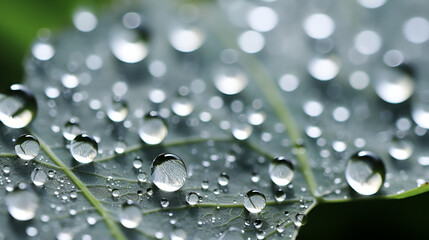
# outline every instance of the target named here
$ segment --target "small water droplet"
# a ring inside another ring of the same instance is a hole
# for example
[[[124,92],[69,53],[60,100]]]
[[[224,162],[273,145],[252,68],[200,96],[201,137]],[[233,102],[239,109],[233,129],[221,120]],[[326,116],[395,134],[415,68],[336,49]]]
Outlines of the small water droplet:
[[[16,141],[15,146],[15,151],[19,157],[23,160],[31,160],[35,158],[38,155],[40,148],[39,142],[37,138],[31,135],[25,134],[19,137]]]
[[[5,201],[9,214],[14,218],[19,221],[25,221],[33,219],[36,215],[36,211],[39,205],[39,199],[37,195],[32,191],[28,189],[15,189],[15,190],[7,194]]]
[[[119,28],[117,27],[112,30],[110,36],[110,48],[114,56],[121,61],[127,63],[136,63],[141,61],[146,58],[149,51],[147,44],[143,39],[141,39],[135,30]]]
[[[294,169],[293,165],[291,161],[281,156],[277,157],[270,163],[269,168],[269,174],[271,179],[276,185],[280,186],[284,186],[290,183],[292,180],[294,176]]]
[[[140,158],[136,158],[133,162],[133,167],[136,169],[140,169],[142,166],[142,160],[141,162]]]
[[[258,231],[256,234],[257,239],[260,240],[264,239],[266,235],[266,232],[264,231]]]
[[[218,178],[218,184],[221,186],[227,186],[229,182],[229,176],[225,173],[221,173],[219,177]]]
[[[275,200],[278,202],[283,202],[286,198],[286,194],[282,189],[278,189],[275,193]]]
[[[39,186],[43,186],[45,183],[48,177],[47,173],[43,169],[37,168],[36,168],[32,171],[31,175],[31,179],[34,185]]]
[[[168,207],[169,203],[168,199],[163,198],[163,200],[162,198],[160,203],[163,208],[164,208]]]
[[[54,177],[56,173],[55,170],[49,170],[48,172],[48,176],[49,178],[53,178]]]
[[[151,112],[145,116],[141,125],[139,129],[139,135],[142,140],[147,144],[151,145],[155,145],[160,143],[164,140],[168,133],[168,130],[166,124],[162,118],[155,112]]]
[[[297,213],[294,220],[294,224],[296,227],[300,227],[305,225],[307,222],[307,216],[305,214]]]
[[[376,81],[374,86],[377,94],[381,99],[389,103],[396,104],[401,103],[405,101],[410,98],[414,91],[414,84],[413,80],[410,75],[409,75],[404,72],[399,70],[388,69],[382,70],[376,75]]]
[[[72,155],[75,160],[81,163],[88,163],[92,162],[97,155],[98,149],[98,145],[96,141],[95,141],[93,137],[87,134],[81,134],[77,136],[76,136],[72,142],[71,144],[70,151]]]
[[[125,152],[126,148],[126,144],[124,142],[120,141],[119,141],[117,142],[116,142],[115,146],[114,150],[115,148],[115,153],[117,154],[121,154]]]
[[[187,239],[187,235],[185,231],[182,229],[175,229],[170,235],[171,240],[183,240]]]
[[[143,183],[146,182],[148,177],[146,173],[143,172],[143,173],[138,174],[137,178],[139,183]]]
[[[62,133],[64,137],[65,138],[70,141],[71,141],[78,135],[82,132],[82,131],[78,122],[76,119],[71,119],[65,123],[63,129]]]
[[[37,105],[36,100],[33,94],[22,85],[18,84],[10,85],[10,90],[4,94],[0,92],[0,121],[8,127],[13,128],[21,128],[25,127],[32,121],[36,114],[37,110]]]
[[[409,141],[405,140],[393,140],[391,144],[388,151],[390,156],[397,160],[405,160],[409,158],[412,154],[414,149],[414,145]]]
[[[247,210],[252,213],[258,213],[262,211],[265,207],[266,203],[266,199],[265,197],[260,191],[256,190],[249,190],[244,197],[244,205]]]
[[[169,35],[169,39],[170,43],[173,47],[175,49],[181,52],[192,52],[196,50],[201,47],[205,40],[205,35],[199,28],[191,27],[179,27],[174,29],[173,29]]]
[[[241,140],[245,140],[248,138],[249,138],[253,131],[253,127],[250,125],[246,123],[242,122],[238,123],[235,123],[232,127],[232,134],[236,139]]]
[[[38,233],[38,229],[34,227],[30,226],[31,227],[27,227],[26,230],[26,234],[30,237],[35,237]]]
[[[199,195],[198,194],[194,192],[190,192],[186,197],[186,200],[188,204],[192,206],[197,204],[199,199]]]
[[[184,97],[181,97],[173,102],[172,104],[172,108],[173,112],[179,116],[183,116],[182,117],[190,115],[193,111],[194,107],[194,104],[188,99]]]
[[[113,189],[111,193],[113,198],[118,198],[120,195],[120,191],[117,189]]]
[[[381,187],[385,179],[385,175],[386,171],[383,161],[377,156],[374,153],[366,151],[360,151],[355,154],[351,156],[347,163],[345,174],[346,179],[348,183],[354,190],[360,194],[365,195],[371,195],[376,193]]]
[[[209,181],[207,180],[203,180],[201,184],[202,189],[207,190],[209,187]]]
[[[239,68],[235,66],[226,65],[216,68],[214,74],[213,79],[215,87],[222,93],[228,95],[234,95],[239,93],[244,90],[248,83],[248,79],[245,73]]]
[[[176,155],[169,153],[164,153],[157,156],[153,161],[151,167],[151,174],[153,183],[160,189],[167,192],[173,192],[178,190],[186,183],[187,170],[185,165],[181,158]]]
[[[108,106],[107,111],[107,115],[111,121],[116,122],[120,122],[124,121],[128,114],[128,105],[126,101],[121,99],[113,99],[111,104]]]
[[[261,219],[256,219],[253,224],[254,224],[255,228],[260,229],[262,227],[263,223]]]
[[[127,203],[122,206],[122,209],[119,215],[120,223],[125,227],[131,229],[138,227],[138,226],[142,220],[142,217],[141,212],[139,207],[138,207],[134,204],[129,204]]]

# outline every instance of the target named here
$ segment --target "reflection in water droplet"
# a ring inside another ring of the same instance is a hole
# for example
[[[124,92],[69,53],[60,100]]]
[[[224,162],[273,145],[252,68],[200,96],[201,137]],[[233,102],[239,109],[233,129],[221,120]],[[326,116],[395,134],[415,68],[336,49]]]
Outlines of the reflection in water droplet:
[[[111,121],[112,120],[114,122],[120,122],[124,121],[128,114],[128,106],[126,101],[121,99],[122,100],[116,100],[114,99],[107,109],[107,115]]]
[[[375,90],[378,96],[383,100],[389,103],[395,104],[404,102],[413,94],[414,88],[414,83],[412,78],[407,74],[403,72],[396,70],[387,70],[378,72],[375,84]]]
[[[303,26],[304,30],[307,35],[312,38],[317,39],[324,39],[328,37],[333,33],[335,28],[335,24],[331,17],[325,14],[318,13],[310,16],[305,19]]]
[[[221,173],[219,177],[218,178],[218,184],[221,186],[227,186],[229,183],[229,176],[225,173]]]
[[[307,216],[304,214],[297,213],[294,220],[294,224],[296,227],[300,227],[305,225],[307,222]]]
[[[250,137],[251,133],[252,135],[253,128],[252,126],[246,123],[245,123],[239,122],[241,123],[235,123],[232,127],[232,133],[235,138],[239,140],[244,140]]]
[[[215,87],[222,93],[228,95],[232,95],[240,93],[246,87],[248,83],[248,79],[245,73],[239,68],[235,66],[222,66],[215,69],[213,77]]]
[[[186,197],[186,202],[190,205],[192,206],[197,204],[199,199],[199,195],[198,194],[194,192],[190,192]]]
[[[194,108],[194,106],[192,102],[188,99],[183,97],[178,99],[173,102],[172,107],[173,112],[179,116],[187,116],[191,114]]]
[[[120,223],[125,227],[131,229],[138,227],[138,226],[142,220],[142,216],[141,213],[140,208],[133,204],[124,204],[120,213],[119,216]]]
[[[16,141],[15,146],[15,151],[19,157],[23,160],[31,160],[35,158],[38,155],[40,148],[39,142],[37,138],[31,135],[25,134],[19,137]]]
[[[72,155],[75,160],[81,163],[89,163],[93,161],[96,156],[98,152],[98,145],[96,141],[95,141],[93,137],[87,134],[81,134],[77,136],[76,136],[72,142],[71,143],[70,151]]]
[[[34,57],[39,60],[42,61],[46,61],[50,59],[54,56],[55,52],[55,50],[51,44],[40,42],[38,42],[33,45],[31,50]]]
[[[115,57],[121,61],[128,63],[136,63],[142,61],[147,55],[149,50],[145,42],[141,39],[140,39],[135,30],[124,29],[120,28],[115,28],[112,32],[110,36],[110,47],[112,52]]]
[[[111,193],[112,197],[114,198],[118,198],[120,196],[120,192],[119,189],[113,189]]]
[[[31,175],[31,179],[34,185],[39,186],[43,186],[47,180],[48,176],[46,172],[42,169],[38,168],[36,168],[32,171]]]
[[[168,130],[166,125],[163,119],[155,112],[151,112],[145,116],[142,123],[139,128],[139,135],[142,140],[147,144],[151,145],[155,145],[160,143],[164,140],[168,133]]]
[[[26,89],[23,85],[18,84],[14,84],[6,94],[0,94],[0,121],[8,127],[13,128],[21,128],[25,127],[32,121],[36,114],[37,110],[37,105],[36,100],[33,94]]]
[[[187,239],[187,235],[185,231],[182,229],[175,229],[172,233],[171,231],[170,238],[172,240],[183,240]]]
[[[405,160],[409,158],[412,155],[414,148],[413,144],[409,141],[405,140],[395,140],[390,144],[389,151],[390,156],[397,160]]]
[[[161,199],[160,203],[163,208],[165,208],[169,206],[169,202],[168,199],[162,198],[164,199]]]
[[[62,133],[64,137],[65,138],[70,141],[71,141],[78,135],[82,132],[82,131],[78,122],[76,119],[70,119],[69,121],[65,123]]]
[[[275,200],[278,202],[283,202],[286,198],[286,193],[281,189],[280,189],[276,191],[275,194]]]
[[[270,163],[269,168],[269,174],[271,179],[276,185],[280,186],[284,186],[290,183],[292,180],[294,176],[294,169],[293,165],[291,161],[281,156],[277,157]]]
[[[345,176],[348,183],[354,190],[360,194],[365,195],[372,195],[376,193],[381,187],[385,179],[385,174],[386,172],[384,164],[382,160],[372,152],[364,151],[360,151],[355,154],[348,160],[345,172]]]
[[[196,50],[201,47],[205,40],[205,35],[200,29],[196,28],[177,28],[172,30],[169,36],[169,40],[171,45],[177,50],[181,52],[192,52]]]
[[[247,210],[251,213],[258,213],[262,211],[265,207],[266,203],[266,199],[265,197],[260,191],[256,190],[250,190],[244,197],[244,205]]]
[[[321,81],[327,81],[332,79],[336,77],[339,72],[340,68],[339,64],[333,60],[328,58],[315,58],[311,60],[310,60],[308,64],[307,69],[310,75],[316,79],[320,80]]]
[[[184,185],[186,181],[187,173],[186,167],[183,161],[176,155],[169,153],[164,153],[157,156],[153,161],[151,167],[151,174],[153,183],[160,189],[167,192],[173,192],[178,190]]]
[[[266,115],[265,113],[261,111],[256,111],[252,110],[248,112],[247,119],[250,124],[254,126],[258,126],[262,124],[265,120],[266,119]]]
[[[37,195],[32,191],[28,189],[16,189],[12,192],[7,194],[5,200],[6,205],[9,213],[12,217],[19,221],[26,221],[34,218],[36,214],[36,211],[39,205],[39,199]]]

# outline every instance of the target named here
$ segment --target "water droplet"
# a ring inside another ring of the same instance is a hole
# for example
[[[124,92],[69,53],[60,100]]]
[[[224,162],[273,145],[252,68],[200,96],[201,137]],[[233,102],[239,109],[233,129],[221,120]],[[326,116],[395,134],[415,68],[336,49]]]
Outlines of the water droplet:
[[[30,226],[31,227],[27,227],[26,230],[26,234],[30,237],[35,237],[38,233],[38,229],[34,227]]]
[[[280,186],[284,186],[290,183],[292,180],[294,176],[294,169],[293,165],[291,161],[281,156],[277,157],[270,163],[269,168],[269,174],[271,179],[276,185]]]
[[[96,141],[95,141],[93,137],[87,134],[81,134],[77,136],[76,136],[72,142],[71,144],[70,151],[72,155],[75,160],[81,163],[89,163],[93,161],[97,154],[98,150],[98,145]]]
[[[53,178],[54,177],[56,173],[55,170],[49,170],[48,172],[48,176],[49,178]]]
[[[32,121],[36,114],[37,110],[37,105],[36,100],[33,94],[26,89],[23,85],[18,84],[10,85],[10,90],[4,94],[0,94],[0,121],[8,127],[13,128],[21,128],[25,127]]]
[[[121,154],[125,152],[126,148],[126,144],[124,142],[120,141],[118,141],[117,143],[116,141],[115,147],[114,149],[116,154]]]
[[[297,213],[294,220],[294,224],[296,227],[300,227],[305,225],[307,222],[307,216],[305,214]]]
[[[266,114],[264,112],[260,111],[250,111],[247,116],[247,119],[250,124],[254,126],[258,126],[262,124],[265,120],[266,118]]]
[[[113,198],[118,198],[120,195],[120,191],[117,189],[113,189],[111,193]]]
[[[219,67],[215,68],[213,79],[215,87],[222,93],[228,95],[234,95],[239,93],[244,90],[248,83],[248,79],[245,73],[241,69],[236,66],[230,65],[226,65]]]
[[[354,45],[357,51],[362,54],[365,55],[371,55],[375,53],[380,49],[382,44],[382,40],[380,36],[375,32],[370,30],[366,30],[357,34],[354,40]]]
[[[351,157],[347,163],[345,174],[346,179],[348,183],[354,190],[360,194],[365,195],[371,195],[376,193],[380,189],[383,184],[385,177],[385,168],[384,164],[381,159],[372,152],[364,151],[359,151]]]
[[[39,186],[43,186],[45,183],[48,177],[47,173],[43,169],[37,168],[36,168],[32,171],[31,175],[31,179],[34,185]]]
[[[185,165],[181,158],[176,155],[169,153],[164,153],[157,156],[153,161],[151,167],[151,174],[153,183],[160,189],[167,192],[173,192],[178,190],[186,183],[187,170]]]
[[[340,68],[339,64],[335,61],[333,59],[327,58],[316,58],[309,61],[307,69],[311,76],[321,81],[327,81],[332,79],[336,77],[339,72]]]
[[[143,183],[146,182],[148,177],[146,173],[143,172],[143,173],[138,174],[137,178],[139,183]]]
[[[403,34],[407,40],[411,42],[411,43],[420,44],[426,42],[429,38],[429,22],[426,18],[420,17],[412,17],[405,22],[402,29]]]
[[[396,104],[401,103],[407,100],[413,94],[414,90],[414,83],[412,78],[406,73],[399,70],[391,70],[393,69],[387,70],[386,69],[378,72],[376,79],[375,86],[375,90],[378,96],[383,100],[389,103]]]
[[[16,141],[15,146],[15,151],[19,157],[23,160],[31,160],[35,158],[38,155],[40,148],[39,142],[37,138],[31,135],[25,134],[19,137]]]
[[[275,194],[275,200],[278,202],[283,202],[286,198],[286,193],[281,189],[280,189],[276,191]]]
[[[140,210],[140,208],[133,204],[129,204],[127,203],[122,206],[122,209],[119,216],[120,222],[124,227],[131,229],[138,227],[138,226],[142,220],[142,216]]]
[[[98,21],[96,17],[93,13],[86,10],[81,10],[76,12],[75,12],[73,16],[73,22],[75,26],[79,31],[84,32],[89,32],[93,30],[94,30],[97,25]]]
[[[181,52],[192,52],[196,50],[201,47],[205,40],[205,34],[198,28],[192,27],[194,28],[186,28],[180,27],[172,30],[169,36],[169,39],[170,43],[173,47],[175,49]]]
[[[333,33],[335,28],[335,24],[331,17],[327,15],[319,13],[307,17],[303,24],[303,27],[306,34],[310,37],[316,39],[324,39],[329,37]]]
[[[51,44],[42,42],[36,42],[32,47],[31,51],[34,57],[39,60],[42,61],[46,61],[52,58],[55,54],[55,50]]]
[[[82,132],[82,131],[78,122],[76,119],[71,119],[65,123],[63,129],[62,133],[64,137],[65,138],[70,141],[71,141],[78,135]]]
[[[151,112],[145,116],[141,125],[139,129],[139,135],[142,140],[146,143],[150,145],[155,145],[161,143],[165,138],[168,133],[168,130],[166,124],[162,118],[155,112]]]
[[[218,178],[218,182],[220,186],[227,186],[229,182],[229,176],[225,173],[221,173],[219,177]]]
[[[161,199],[161,202],[160,203],[163,208],[164,208],[168,207],[169,203],[170,202],[166,199],[165,198]]]
[[[390,156],[397,160],[405,160],[409,158],[412,154],[414,149],[414,145],[409,141],[405,140],[393,140],[389,148],[389,152]]]
[[[133,166],[135,169],[139,169],[141,168],[143,163],[142,162],[140,159],[141,158],[136,158],[133,162]]]
[[[260,229],[261,228],[263,224],[262,220],[258,219],[256,219],[253,224],[254,224],[255,228]]]
[[[112,120],[114,122],[120,122],[124,121],[128,114],[128,106],[126,101],[121,99],[122,100],[118,100],[114,99],[107,109],[107,115],[111,121]]]
[[[209,181],[207,180],[203,180],[201,184],[202,189],[207,190],[209,187]]]
[[[197,204],[199,199],[199,195],[198,194],[194,192],[190,192],[186,197],[186,202],[190,205],[192,206]]]
[[[358,0],[358,3],[362,6],[366,8],[372,9],[380,7],[386,3],[386,0]]]
[[[260,240],[265,239],[266,233],[265,231],[258,231],[256,234],[257,239]]]
[[[110,47],[113,54],[116,58],[123,62],[128,63],[136,63],[141,61],[146,58],[147,54],[148,54],[149,50],[145,41],[140,38],[135,30],[125,29],[120,28],[116,28],[111,32],[110,39]]]
[[[272,30],[277,25],[278,21],[278,16],[276,12],[272,9],[268,7],[255,7],[248,12],[247,16],[247,20],[250,27],[256,31],[265,32]]]
[[[181,229],[175,229],[170,235],[171,240],[183,240],[187,239],[187,235],[185,231]]]
[[[28,189],[16,189],[12,192],[7,194],[5,201],[9,214],[14,218],[19,221],[25,221],[33,219],[36,215],[36,211],[39,205],[39,199],[37,195],[32,191]]]
[[[231,131],[232,129],[232,134],[236,139],[240,140],[244,140],[248,138],[249,138],[253,131],[253,127],[250,125],[246,123],[242,122],[238,122],[233,125]]]
[[[193,103],[188,99],[184,97],[181,97],[173,102],[172,107],[173,112],[179,116],[183,116],[182,117],[190,115],[193,111],[194,107]]]
[[[258,213],[262,211],[265,207],[266,203],[266,199],[265,197],[260,191],[256,190],[249,190],[244,197],[244,205],[247,210],[252,213]]]
[[[244,32],[240,34],[237,40],[238,45],[242,51],[252,54],[260,51],[264,48],[265,44],[265,37],[261,33],[254,31],[250,30]]]

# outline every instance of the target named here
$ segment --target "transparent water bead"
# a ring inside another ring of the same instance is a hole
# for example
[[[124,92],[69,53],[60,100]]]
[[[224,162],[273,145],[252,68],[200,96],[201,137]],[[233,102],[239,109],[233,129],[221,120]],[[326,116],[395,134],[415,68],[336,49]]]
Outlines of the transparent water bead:
[[[121,61],[127,63],[136,63],[141,61],[146,58],[149,51],[147,44],[144,40],[139,37],[136,30],[127,29],[121,28],[116,28],[111,31],[110,37],[110,48],[114,56]]]
[[[131,229],[138,227],[142,220],[142,216],[140,208],[134,204],[127,203],[123,205],[120,213],[119,216],[120,223],[125,227]]]
[[[410,98],[414,91],[414,84],[413,80],[411,76],[402,71],[398,70],[392,70],[384,69],[386,70],[379,71],[376,77],[375,88],[376,94],[383,100],[389,103],[396,104],[401,103],[405,101]]]
[[[184,97],[180,97],[182,98],[179,98],[172,103],[172,107],[173,112],[179,116],[183,116],[182,117],[190,115],[193,112],[194,108],[194,104],[188,99]]]
[[[5,201],[9,214],[15,219],[19,221],[27,221],[32,219],[36,216],[36,211],[39,205],[39,198],[32,190],[28,189],[20,189],[18,188],[6,195]]]
[[[39,168],[35,168],[32,172],[31,175],[31,179],[34,185],[38,186],[39,187],[44,185],[48,178],[48,176],[45,170]]]
[[[294,224],[297,228],[298,227],[304,226],[307,222],[307,216],[304,214],[298,213],[295,215]]]
[[[225,173],[221,173],[219,177],[218,178],[218,184],[221,186],[227,186],[229,183],[229,176]]]
[[[62,133],[65,139],[72,141],[77,135],[81,134],[82,131],[78,122],[76,119],[71,119],[65,123],[63,129]]]
[[[222,93],[228,95],[234,95],[242,92],[248,83],[248,78],[242,70],[236,66],[231,66],[228,65],[215,68],[213,76],[214,86]]]
[[[33,56],[37,59],[41,61],[46,61],[52,58],[55,54],[55,50],[53,46],[51,44],[43,42],[37,42],[33,44],[31,51]]]
[[[232,127],[232,135],[238,140],[245,140],[248,138],[249,138],[253,131],[253,127],[252,126],[248,124],[243,122],[238,122],[240,123],[235,123]]]
[[[335,58],[315,58],[311,60],[310,60],[308,64],[307,69],[310,75],[316,79],[322,81],[328,81],[336,77],[339,72],[340,68],[339,64]]]
[[[258,213],[262,211],[265,208],[266,204],[266,198],[264,194],[257,190],[249,190],[244,197],[244,205],[247,210],[251,213]]]
[[[205,40],[205,33],[198,28],[194,27],[177,27],[170,32],[169,37],[170,44],[171,44],[173,48],[181,52],[186,52],[184,53],[192,52],[200,48],[202,44],[203,44]]]
[[[199,200],[199,196],[198,194],[194,192],[190,192],[186,197],[186,202],[190,205],[192,206],[197,204]]]
[[[386,171],[383,161],[377,156],[373,153],[368,151],[359,151],[350,157],[347,163],[345,172],[345,176],[348,183],[357,193],[364,195],[372,195],[376,193],[381,187],[385,179],[385,175]]]
[[[397,160],[405,160],[409,158],[412,154],[414,149],[414,145],[409,141],[405,140],[393,140],[389,147],[389,151],[388,151],[390,156]]]
[[[171,232],[170,237],[171,240],[183,240],[187,239],[187,233],[182,229],[175,229],[175,230]]]
[[[164,140],[168,133],[168,131],[167,126],[165,122],[156,112],[152,111],[144,117],[143,121],[140,127],[139,128],[139,135],[142,140],[146,143],[150,145],[155,145],[160,143]]]
[[[174,154],[168,153],[164,153],[157,156],[153,161],[151,167],[151,174],[153,183],[160,189],[167,192],[173,192],[178,190],[185,184],[187,175],[187,170],[185,165],[181,158]]]
[[[113,99],[112,103],[108,106],[107,111],[107,115],[110,120],[114,122],[120,122],[124,121],[128,114],[128,105],[126,101],[121,99]]]
[[[277,157],[270,163],[269,168],[269,174],[271,179],[276,185],[280,186],[284,186],[290,183],[292,180],[294,176],[294,169],[293,165],[291,161],[281,156]]]
[[[87,134],[81,134],[77,136],[76,136],[72,142],[71,144],[70,151],[72,155],[75,160],[81,163],[88,163],[92,162],[97,155],[98,151],[98,145],[94,138],[91,136]]]
[[[37,138],[31,135],[25,134],[19,137],[16,141],[15,146],[15,151],[19,157],[23,160],[31,160],[35,158],[38,155],[40,148],[39,142]]]
[[[8,127],[13,128],[21,128],[25,127],[32,121],[36,114],[37,110],[37,105],[36,100],[33,94],[29,91],[22,85],[18,84],[10,85],[10,89],[5,93],[0,93],[0,121]]]
[[[411,114],[412,118],[417,125],[423,128],[428,129],[429,129],[429,103],[421,102],[414,102],[412,105]]]

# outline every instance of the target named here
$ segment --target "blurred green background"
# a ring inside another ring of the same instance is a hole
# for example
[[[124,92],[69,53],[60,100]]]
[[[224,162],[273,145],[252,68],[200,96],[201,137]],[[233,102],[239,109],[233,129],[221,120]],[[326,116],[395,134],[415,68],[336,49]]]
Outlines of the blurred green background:
[[[429,239],[429,233],[425,226],[429,219],[429,192],[422,195],[403,200],[361,201],[352,203],[330,204],[322,204],[316,207],[308,216],[308,223],[301,231],[298,239]],[[72,14],[76,9],[84,7],[98,13],[115,5],[112,1],[97,0],[93,1],[61,1],[51,0],[35,1],[13,0],[0,0],[0,43],[2,51],[0,55],[1,78],[0,89],[4,90],[12,83],[21,82],[25,76],[23,65],[24,58],[29,54],[30,47],[40,28],[49,28],[54,35],[60,33],[62,29],[72,26]]]

